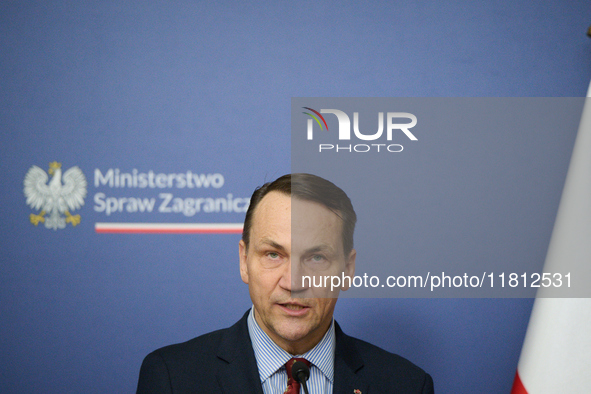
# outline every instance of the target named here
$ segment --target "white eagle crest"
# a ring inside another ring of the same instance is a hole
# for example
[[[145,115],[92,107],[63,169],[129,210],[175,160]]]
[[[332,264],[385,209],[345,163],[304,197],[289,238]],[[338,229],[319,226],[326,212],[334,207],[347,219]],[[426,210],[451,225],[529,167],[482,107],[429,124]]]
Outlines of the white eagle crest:
[[[75,226],[80,223],[80,215],[71,215],[69,211],[79,209],[84,203],[84,198],[87,193],[87,181],[81,170],[76,166],[69,169],[62,174],[61,163],[51,162],[48,174],[38,166],[32,166],[26,174],[24,182],[24,191],[27,205],[36,210],[43,209],[38,215],[30,214],[30,220],[35,226],[40,222],[45,222],[45,227],[56,230],[65,228],[67,222]],[[53,175],[49,182],[49,175]],[[60,214],[66,214],[65,218]],[[48,212],[49,216],[45,217]]]

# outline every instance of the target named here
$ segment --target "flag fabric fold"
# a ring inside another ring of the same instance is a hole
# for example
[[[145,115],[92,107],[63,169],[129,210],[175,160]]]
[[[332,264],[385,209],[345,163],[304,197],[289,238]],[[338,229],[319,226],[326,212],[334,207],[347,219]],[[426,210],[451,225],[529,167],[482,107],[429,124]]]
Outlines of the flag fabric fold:
[[[580,393],[591,393],[591,298],[546,298],[549,294],[541,287],[533,307],[511,394]],[[544,272],[556,273],[560,272],[565,274],[576,267],[574,271],[585,275],[575,275],[570,279],[580,283],[590,277],[591,259],[591,84],[585,102],[577,136],[544,267]],[[581,283],[585,286],[591,286],[591,283]]]

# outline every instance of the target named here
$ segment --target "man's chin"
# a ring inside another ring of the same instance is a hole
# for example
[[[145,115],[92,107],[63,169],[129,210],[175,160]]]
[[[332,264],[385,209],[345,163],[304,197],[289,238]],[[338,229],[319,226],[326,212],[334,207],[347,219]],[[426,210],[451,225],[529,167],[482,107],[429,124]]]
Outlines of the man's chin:
[[[285,341],[289,343],[299,343],[305,341],[312,331],[310,327],[296,324],[283,323],[274,329],[275,333],[281,338]]]

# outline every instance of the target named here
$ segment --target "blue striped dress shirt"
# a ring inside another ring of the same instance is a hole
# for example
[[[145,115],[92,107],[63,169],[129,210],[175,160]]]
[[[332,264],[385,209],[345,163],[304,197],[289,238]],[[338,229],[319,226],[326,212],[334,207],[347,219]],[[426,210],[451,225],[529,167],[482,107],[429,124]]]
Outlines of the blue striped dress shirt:
[[[254,318],[254,306],[250,312],[247,320],[249,332],[255,355],[264,394],[283,394],[287,387],[287,375],[284,365],[293,357],[302,357],[311,362],[310,377],[308,381],[308,389],[310,394],[329,394],[333,393],[335,340],[334,319],[327,332],[318,344],[312,349],[302,355],[292,355],[281,348],[263,331]],[[303,388],[300,393],[303,394]]]

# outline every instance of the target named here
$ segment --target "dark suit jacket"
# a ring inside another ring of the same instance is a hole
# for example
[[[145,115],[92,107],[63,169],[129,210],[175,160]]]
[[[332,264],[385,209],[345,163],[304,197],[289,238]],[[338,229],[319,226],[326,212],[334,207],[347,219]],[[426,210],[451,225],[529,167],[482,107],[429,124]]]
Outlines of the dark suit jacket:
[[[209,333],[186,342],[165,347],[152,352],[145,358],[141,367],[137,394],[156,393],[252,393],[263,394],[256,361],[247,326],[248,311],[239,322],[229,328]],[[433,393],[433,382],[430,376],[421,369],[402,357],[385,351],[375,346],[344,334],[339,326],[335,324],[336,343],[334,371],[334,385],[333,392],[351,394],[357,389],[363,394],[406,393]]]

